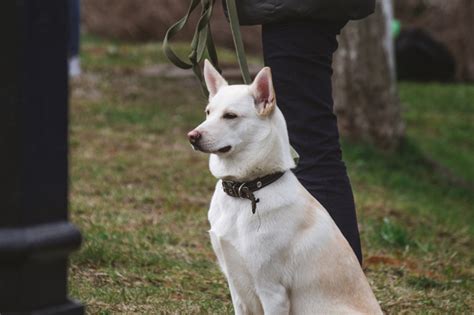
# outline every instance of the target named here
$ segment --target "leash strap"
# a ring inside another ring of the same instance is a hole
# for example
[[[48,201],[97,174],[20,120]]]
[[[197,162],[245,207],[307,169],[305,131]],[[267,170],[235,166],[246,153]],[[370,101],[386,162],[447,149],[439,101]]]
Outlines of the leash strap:
[[[192,69],[200,83],[201,89],[205,96],[208,96],[208,93],[201,70],[200,63],[203,59],[206,52],[212,63],[220,73],[221,71],[218,64],[218,59],[210,28],[210,18],[211,20],[215,0],[192,0],[185,15],[168,29],[163,40],[163,50],[168,59],[175,65],[182,69]],[[190,15],[196,10],[199,5],[201,5],[201,12],[191,44],[191,49],[188,55],[188,62],[180,58],[171,47],[170,42],[185,26],[188,23]]]
[[[231,31],[238,61],[244,83],[246,84],[250,84],[252,83],[247,62],[244,48],[241,34],[240,30],[240,26],[236,4],[235,0],[226,0],[226,2]]]
[[[199,81],[204,94],[208,97],[208,92],[205,85],[200,64],[206,52],[206,51],[212,63],[220,73],[221,71],[218,65],[218,59],[210,28],[210,20],[212,16],[215,0],[191,0],[189,7],[184,17],[183,17],[170,27],[166,33],[163,42],[163,49],[166,56],[173,64],[182,69],[192,69]],[[251,80],[242,39],[236,4],[235,0],[226,0],[230,24],[231,31],[238,61],[244,83],[250,84]],[[189,62],[180,58],[171,47],[170,42],[185,26],[188,23],[190,15],[196,10],[199,4],[201,5],[201,13],[191,44],[191,50],[188,55]]]

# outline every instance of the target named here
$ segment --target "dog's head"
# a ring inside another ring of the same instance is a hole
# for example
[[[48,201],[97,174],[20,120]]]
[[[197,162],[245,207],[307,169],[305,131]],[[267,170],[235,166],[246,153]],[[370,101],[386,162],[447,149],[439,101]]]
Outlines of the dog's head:
[[[266,67],[261,70],[250,85],[229,85],[207,59],[204,66],[204,77],[209,93],[209,102],[205,109],[206,120],[188,134],[189,141],[195,149],[207,153],[211,153],[211,170],[216,177],[230,176],[239,176],[241,172],[236,171],[231,164],[236,164],[254,166],[248,164],[256,164],[270,154],[278,156],[282,145],[289,151],[288,139],[285,122],[281,113],[276,106],[275,93],[273,87],[270,68]]]

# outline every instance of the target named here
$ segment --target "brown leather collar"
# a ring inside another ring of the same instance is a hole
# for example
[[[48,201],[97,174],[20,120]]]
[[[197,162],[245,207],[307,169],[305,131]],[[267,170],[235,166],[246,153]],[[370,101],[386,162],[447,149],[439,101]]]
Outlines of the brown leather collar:
[[[284,172],[278,172],[257,178],[251,181],[245,182],[241,182],[226,180],[222,180],[223,189],[225,193],[232,197],[247,199],[251,200],[252,208],[252,213],[255,213],[256,209],[256,205],[259,201],[259,199],[256,199],[253,193],[258,190],[269,185],[277,180],[284,175]]]

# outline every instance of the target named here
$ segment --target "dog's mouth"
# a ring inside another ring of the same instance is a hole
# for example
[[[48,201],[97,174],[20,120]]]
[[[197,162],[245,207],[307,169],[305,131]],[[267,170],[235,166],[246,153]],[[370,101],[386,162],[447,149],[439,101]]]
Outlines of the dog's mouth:
[[[193,150],[198,151],[203,151],[199,145],[195,144],[191,144],[191,148],[192,146]]]
[[[197,151],[200,151],[206,153],[215,153],[213,154],[221,153],[225,153],[229,152],[232,148],[233,147],[229,145],[221,148],[216,151],[212,151],[202,148],[200,145],[196,144],[192,144],[192,148]]]
[[[230,146],[226,146],[222,148],[217,151],[217,152],[221,153],[225,153],[230,151],[232,147]]]

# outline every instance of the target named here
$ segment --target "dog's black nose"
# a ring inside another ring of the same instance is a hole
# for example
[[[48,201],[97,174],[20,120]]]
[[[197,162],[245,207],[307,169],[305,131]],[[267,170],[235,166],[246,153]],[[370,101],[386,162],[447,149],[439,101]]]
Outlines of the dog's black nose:
[[[196,144],[201,137],[201,133],[200,132],[196,130],[191,130],[187,135],[189,140],[191,144]]]

